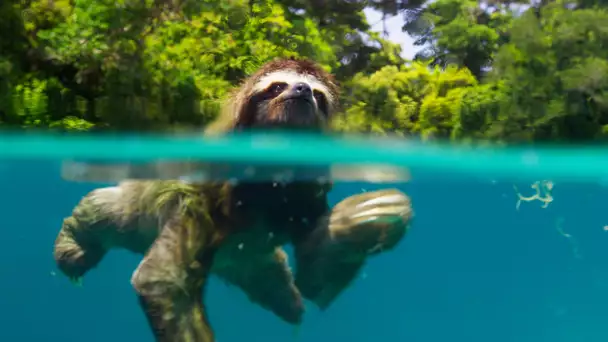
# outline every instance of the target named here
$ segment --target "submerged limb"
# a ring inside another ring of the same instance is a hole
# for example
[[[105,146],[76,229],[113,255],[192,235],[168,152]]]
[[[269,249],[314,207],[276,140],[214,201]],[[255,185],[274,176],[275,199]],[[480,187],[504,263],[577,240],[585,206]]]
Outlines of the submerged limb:
[[[91,269],[95,267],[103,258],[107,251],[100,236],[104,226],[108,224],[108,221],[101,211],[97,210],[92,202],[91,196],[86,196],[75,208],[71,216],[64,219],[61,229],[55,241],[54,248],[54,258],[58,267],[62,273],[66,275],[73,283],[80,284],[84,275]]]
[[[363,266],[367,257],[392,249],[404,237],[410,222],[412,211],[409,198],[398,190],[382,190],[351,196],[336,205],[327,216],[320,221],[317,228],[307,237],[295,242],[296,262],[296,285],[304,296],[314,302],[322,309],[329,307],[339,294],[351,284]]]
[[[96,237],[95,234],[82,227],[82,223],[74,217],[69,217],[64,220],[62,228],[56,240],[54,250],[54,257],[57,265],[61,272],[67,276],[75,285],[81,285],[83,276],[91,269],[95,267],[103,258],[107,251],[102,244]]]
[[[153,331],[156,341],[161,342],[214,342],[214,336],[206,315],[202,299],[204,287],[209,274],[212,260],[211,244],[213,231],[211,226],[199,224],[197,218],[191,218],[187,215],[180,215],[175,219],[169,220],[156,240],[132,276],[131,282],[137,293],[143,310]]]
[[[136,187],[145,187],[143,182],[95,189],[86,195],[73,210],[71,216],[64,219],[62,227],[55,241],[54,248],[54,258],[60,271],[73,281],[79,282],[84,275],[98,264],[109,250],[116,247],[123,247],[134,252],[143,254],[148,248],[158,233],[157,223],[160,218],[146,215],[136,199],[141,195],[141,190]],[[146,227],[146,231],[140,231],[140,227]]]
[[[297,325],[301,323],[304,310],[303,302],[299,291],[295,286],[293,276],[288,264],[287,255],[280,246],[263,253],[251,253],[246,252],[249,247],[246,242],[236,246],[226,245],[221,248],[214,260],[213,272],[230,285],[234,285],[243,290],[250,300],[271,311],[284,320],[289,323]]]

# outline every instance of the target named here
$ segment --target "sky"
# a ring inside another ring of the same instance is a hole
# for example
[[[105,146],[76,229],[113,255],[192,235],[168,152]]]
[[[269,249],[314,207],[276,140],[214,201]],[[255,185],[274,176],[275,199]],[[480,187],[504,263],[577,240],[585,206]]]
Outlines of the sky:
[[[403,50],[402,55],[405,58],[409,59],[413,58],[416,53],[420,48],[413,45],[413,40],[407,33],[400,31],[404,23],[403,17],[399,15],[386,20],[388,34],[388,39],[393,42],[400,44]],[[365,9],[364,12],[370,25],[372,25],[372,29],[377,32],[382,32],[383,26],[381,20],[383,15],[378,11],[370,9]]]

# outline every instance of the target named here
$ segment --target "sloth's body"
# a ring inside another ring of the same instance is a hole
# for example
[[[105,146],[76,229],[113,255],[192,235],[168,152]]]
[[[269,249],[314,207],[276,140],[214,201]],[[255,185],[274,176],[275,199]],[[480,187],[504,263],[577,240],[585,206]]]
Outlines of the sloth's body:
[[[303,297],[325,309],[351,283],[368,256],[394,247],[405,234],[411,215],[409,198],[397,190],[385,190],[350,196],[331,209],[326,198],[332,183],[309,181],[242,183],[235,182],[195,184],[179,181],[125,181],[114,187],[96,189],[84,197],[64,223],[55,244],[55,258],[61,271],[71,278],[80,278],[97,265],[111,248],[123,248],[145,256],[131,279],[158,342],[211,342],[215,339],[206,317],[202,297],[208,277],[213,274],[243,290],[252,300],[290,323],[300,324],[304,310]],[[250,78],[239,90],[232,104],[213,130],[228,131],[277,128],[323,130],[333,110],[337,89],[326,73],[309,61],[279,60],[268,64]],[[297,276],[293,276],[282,247],[286,242],[294,245]]]

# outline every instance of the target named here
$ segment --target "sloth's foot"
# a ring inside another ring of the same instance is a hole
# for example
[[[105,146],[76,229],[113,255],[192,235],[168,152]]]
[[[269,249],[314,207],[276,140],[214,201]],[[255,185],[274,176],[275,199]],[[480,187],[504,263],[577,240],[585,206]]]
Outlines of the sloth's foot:
[[[53,254],[58,269],[73,283],[80,286],[83,278],[87,272],[94,268],[103,258],[107,250],[99,240],[99,235],[95,233],[95,226],[89,223],[97,221],[89,218],[95,215],[88,213],[91,209],[87,206],[86,202],[84,202],[74,210],[75,215],[64,219],[62,227],[55,241]]]
[[[334,207],[329,218],[328,228],[331,244],[338,246],[347,254],[351,254],[355,258],[375,254],[393,249],[401,240],[407,231],[413,213],[409,197],[395,189],[387,189],[350,196],[339,203]]]
[[[234,285],[243,290],[250,300],[273,312],[279,317],[289,323],[297,325],[301,323],[304,312],[304,306],[300,293],[294,284],[293,276],[288,264],[287,255],[282,248],[278,247],[269,251],[250,254],[246,252],[229,254],[227,249],[234,247],[226,243],[214,257],[214,273],[229,284]]]
[[[343,200],[334,207],[329,215],[310,236],[296,245],[297,270],[296,285],[307,299],[312,300],[322,309],[327,308],[335,299],[356,277],[368,257],[394,248],[402,239],[406,233],[412,216],[412,210],[409,197],[397,190],[390,189],[354,195]]]

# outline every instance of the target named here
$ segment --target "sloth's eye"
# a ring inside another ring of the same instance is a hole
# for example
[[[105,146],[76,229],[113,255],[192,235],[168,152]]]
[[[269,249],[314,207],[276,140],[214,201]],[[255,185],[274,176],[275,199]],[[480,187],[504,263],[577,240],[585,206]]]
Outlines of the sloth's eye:
[[[324,112],[325,113],[327,113],[327,105],[328,107],[327,99],[324,93],[320,91],[316,90],[313,91],[313,96],[314,96],[317,103],[318,108]]]
[[[324,103],[326,100],[325,96],[321,91],[315,90],[314,89],[313,94],[315,98],[319,104]]]
[[[287,87],[288,86],[287,83],[282,83],[275,83],[270,86],[269,91],[271,94],[276,95],[277,95],[283,92]]]

